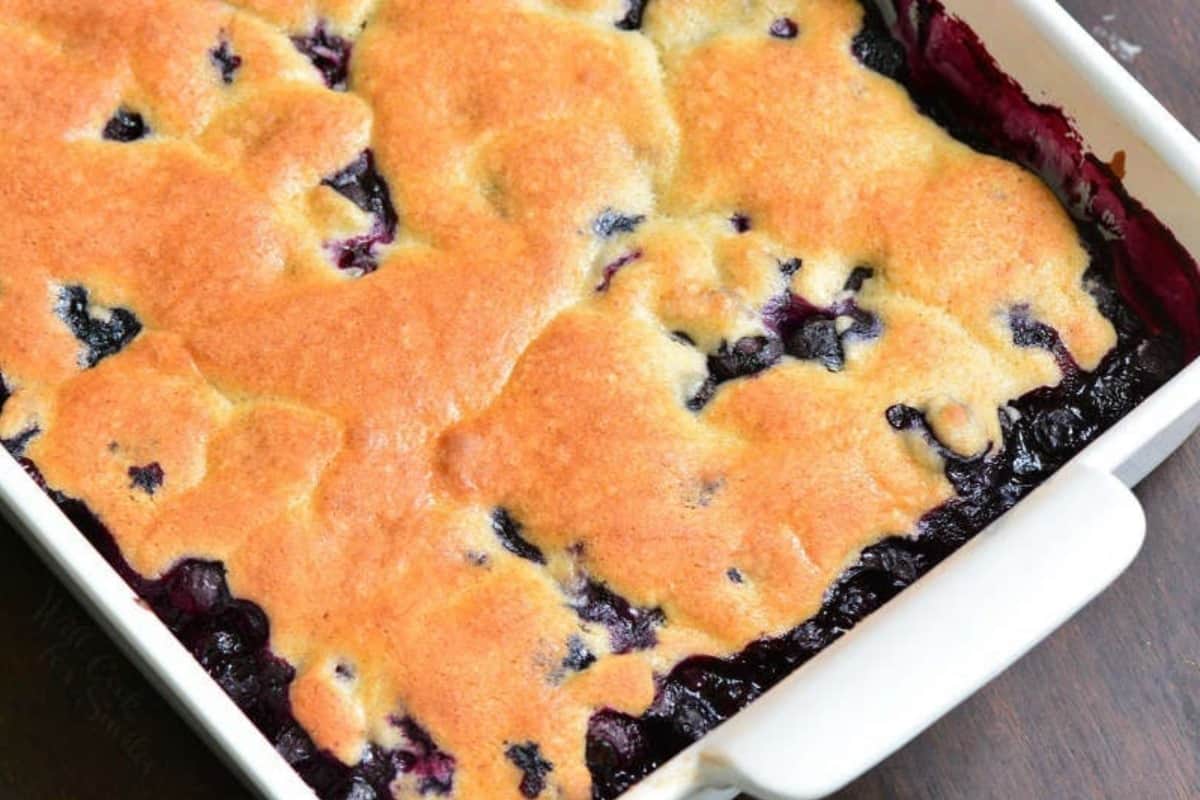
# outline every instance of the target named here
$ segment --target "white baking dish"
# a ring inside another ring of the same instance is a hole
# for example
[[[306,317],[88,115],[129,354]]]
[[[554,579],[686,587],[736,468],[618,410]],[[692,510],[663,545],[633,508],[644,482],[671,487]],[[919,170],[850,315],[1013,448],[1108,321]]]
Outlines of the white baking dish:
[[[1196,362],[1179,375],[1016,508],[939,567],[756,702],[625,795],[628,800],[672,800],[692,795],[712,800],[743,790],[763,798],[818,798],[835,791],[883,759],[1015,661],[1112,582],[1133,559],[1143,539],[1145,522],[1130,487],[1163,460],[1200,424],[1200,362]],[[1127,151],[1129,189],[1174,230],[1192,253],[1200,252],[1200,144],[1052,0],[944,0],[947,7],[972,25],[1002,65],[1036,97],[1066,107],[1097,154]],[[314,795],[227,697],[11,458],[0,457],[0,507],[164,694],[258,793],[279,800],[301,800]]]

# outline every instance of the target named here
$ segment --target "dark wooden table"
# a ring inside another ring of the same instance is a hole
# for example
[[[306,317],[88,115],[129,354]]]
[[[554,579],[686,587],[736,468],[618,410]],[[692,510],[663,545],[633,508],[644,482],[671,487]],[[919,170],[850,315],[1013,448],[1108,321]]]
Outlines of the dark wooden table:
[[[1023,798],[1151,800],[1200,797],[1200,438],[1196,438],[1138,489],[1149,517],[1149,536],[1143,555],[1115,587],[1037,650],[886,763],[838,795],[838,800],[889,798]],[[0,798],[19,800],[202,800],[239,800],[250,797],[125,661],[20,540],[0,525]],[[1200,131],[1200,0],[1063,0],[1063,4],[1104,42],[1129,60],[1128,67],[1194,131]]]

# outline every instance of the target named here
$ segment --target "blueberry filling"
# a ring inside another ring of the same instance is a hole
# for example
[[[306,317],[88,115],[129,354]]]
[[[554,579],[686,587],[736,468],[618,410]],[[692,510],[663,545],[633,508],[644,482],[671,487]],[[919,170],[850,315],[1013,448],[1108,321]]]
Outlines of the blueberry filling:
[[[1062,341],[1058,332],[1049,326],[1032,318],[1028,306],[1017,306],[1009,311],[1009,324],[1013,334],[1013,343],[1020,347],[1042,349],[1051,352],[1066,380],[1076,380],[1080,370],[1078,365]]]
[[[103,128],[102,137],[107,140],[125,143],[133,142],[144,138],[150,135],[151,131],[140,113],[121,107],[116,111]]]
[[[563,658],[562,666],[569,671],[578,672],[584,671],[596,662],[596,657],[580,636],[571,636],[568,641],[568,654]]]
[[[841,372],[845,367],[845,343],[852,341],[862,341],[878,338],[882,332],[882,324],[874,314],[859,307],[855,298],[841,300],[827,308],[817,307],[789,291],[780,300],[769,305],[764,314],[768,324],[782,340],[784,351],[795,359],[818,362],[831,372]],[[852,285],[854,274],[846,286]]]
[[[73,334],[85,347],[80,356],[80,365],[86,368],[94,367],[103,359],[117,353],[129,344],[142,329],[141,323],[131,311],[123,308],[112,308],[106,315],[92,316],[88,290],[84,286],[68,285],[60,290],[55,308],[56,313],[67,325]]]
[[[378,247],[394,241],[399,219],[391,198],[388,183],[377,169],[372,151],[368,149],[343,170],[322,181],[323,185],[329,186],[373,218],[372,227],[367,233],[341,241],[328,244],[338,269],[357,275],[369,274],[378,268]]]
[[[522,535],[523,527],[503,508],[498,508],[493,511],[491,519],[492,530],[501,543],[505,550],[521,558],[537,564],[546,564],[546,559],[542,551],[536,546],[526,540]]]
[[[137,488],[150,495],[154,495],[164,482],[165,475],[161,466],[157,461],[144,466],[131,466],[128,470],[128,474],[131,480],[131,488]]]
[[[772,22],[769,28],[769,33],[772,37],[786,40],[796,38],[799,32],[798,24],[790,18],[786,17],[779,17]]]
[[[243,61],[241,57],[233,52],[231,43],[223,35],[217,46],[209,51],[210,61],[217,70],[224,84],[229,85],[234,82],[235,76]]]
[[[607,207],[593,222],[592,229],[595,235],[603,239],[613,238],[618,235],[633,233],[646,219],[645,215],[627,215]]]
[[[608,264],[603,268],[601,281],[595,288],[595,292],[603,292],[607,291],[616,275],[623,268],[641,259],[643,255],[642,250],[635,250],[621,256]]]
[[[533,742],[510,745],[505,752],[505,757],[522,772],[522,778],[519,785],[521,795],[530,800],[539,796],[545,789],[547,776],[553,769],[553,764],[545,759],[542,755],[538,744]]]
[[[327,751],[319,750],[293,716],[288,692],[296,671],[268,650],[270,623],[259,605],[230,595],[222,563],[192,559],[181,561],[156,581],[142,577],[123,559],[112,535],[84,503],[47,488],[35,466],[25,461],[24,466],[93,545],[144,600],[239,707],[323,800],[343,800],[348,797],[391,798],[389,786],[400,775],[415,776],[420,793],[446,795],[453,789],[454,759],[439,749],[418,723],[406,717],[393,722],[404,733],[405,744],[391,751],[369,744],[358,764],[348,767]]]
[[[627,0],[627,9],[626,13],[622,18],[615,22],[615,25],[618,29],[627,31],[640,30],[643,24],[645,12],[650,0]]]
[[[726,577],[732,582],[739,585],[745,583],[745,579],[741,571],[736,568],[729,568],[726,572]]]
[[[730,217],[729,221],[735,232],[739,234],[743,234],[749,232],[752,227],[752,221],[749,216],[741,212],[737,212]]]
[[[666,623],[665,614],[658,608],[644,608],[635,606],[603,584],[591,579],[585,579],[580,581],[568,591],[568,602],[582,620],[604,626],[608,631],[612,653],[619,654],[649,649],[657,644],[656,628]]]
[[[717,387],[723,383],[745,377],[750,377],[766,370],[778,363],[784,354],[783,343],[775,336],[756,336],[739,339],[732,347],[726,342],[722,342],[716,353],[709,355],[707,359],[708,376],[694,395],[688,400],[687,405],[690,410],[699,411],[710,401]]]
[[[325,23],[321,21],[310,35],[291,37],[295,47],[310,60],[323,77],[326,84],[329,88],[337,90],[346,90],[348,81],[350,61],[353,43],[349,40],[328,31]]]

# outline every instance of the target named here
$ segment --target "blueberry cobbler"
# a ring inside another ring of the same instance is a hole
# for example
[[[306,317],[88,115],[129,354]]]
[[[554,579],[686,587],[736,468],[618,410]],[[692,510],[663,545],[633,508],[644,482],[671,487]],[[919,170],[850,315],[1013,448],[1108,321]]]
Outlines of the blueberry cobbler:
[[[612,798],[752,700],[953,551],[1179,370],[1200,348],[1200,279],[1178,242],[1120,186],[1118,171],[1085,152],[1062,112],[1032,103],[995,65],[969,30],[932,0],[898,0],[881,11],[853,0],[188,0],[9,0],[1,4],[0,131],[0,439],[322,798]]]

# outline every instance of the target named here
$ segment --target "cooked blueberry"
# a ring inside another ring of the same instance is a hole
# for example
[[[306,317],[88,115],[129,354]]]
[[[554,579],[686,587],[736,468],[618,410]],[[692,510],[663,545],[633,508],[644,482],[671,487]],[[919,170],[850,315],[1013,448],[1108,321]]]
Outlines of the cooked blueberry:
[[[752,227],[752,221],[750,217],[743,213],[739,212],[732,215],[729,220],[735,232],[742,234],[749,232]]]
[[[1092,425],[1085,420],[1077,408],[1065,405],[1043,412],[1035,417],[1032,424],[1034,436],[1039,446],[1047,453],[1064,456],[1081,448],[1092,430]]]
[[[593,778],[593,797],[613,798],[622,793],[650,772],[657,766],[641,721],[626,714],[611,710],[603,710],[596,713],[589,719],[585,755],[586,761]]]
[[[5,405],[11,396],[12,395],[12,391],[8,385],[2,373],[0,373],[0,413],[2,413]]]
[[[802,269],[803,265],[803,261],[799,258],[791,258],[779,263],[779,267],[782,274],[786,277],[792,277]]]
[[[539,796],[545,788],[547,775],[553,770],[553,764],[542,756],[539,745],[533,742],[526,742],[509,746],[505,752],[505,757],[522,772],[522,778],[519,785],[520,793],[531,800]]]
[[[298,724],[292,724],[285,727],[275,740],[274,745],[275,749],[290,765],[294,765],[313,756],[316,748],[309,736]]]
[[[844,290],[856,293],[862,289],[866,281],[874,277],[875,272],[873,268],[864,266],[857,266],[852,271],[848,277],[844,285]]]
[[[645,11],[650,0],[627,0],[627,12],[620,20],[616,21],[615,26],[619,29],[629,31],[638,30],[642,27]]]
[[[593,231],[598,237],[607,239],[622,234],[633,233],[647,218],[643,215],[626,215],[608,207],[595,220],[592,227]]]
[[[576,672],[585,670],[596,661],[596,657],[580,637],[573,635],[568,640],[568,652],[562,663],[565,669]]]
[[[378,171],[372,150],[368,149],[362,152],[352,163],[337,173],[323,180],[323,184],[329,186],[352,202],[361,210],[382,221],[389,230],[394,231],[398,221],[398,217],[391,199],[389,187],[386,180]]]
[[[322,75],[327,86],[336,90],[344,90],[347,86],[351,53],[354,44],[349,40],[330,32],[322,21],[309,36],[292,36],[293,45],[307,57]]]
[[[345,662],[339,662],[335,665],[334,672],[336,677],[343,681],[352,681],[355,677],[355,670],[351,665]]]
[[[539,564],[546,564],[546,558],[540,549],[525,539],[522,534],[524,528],[503,508],[498,508],[493,511],[491,519],[492,530],[500,541],[505,550],[523,559]]]
[[[211,671],[215,669],[219,663],[244,652],[244,645],[240,638],[230,631],[224,630],[211,630],[205,632],[190,644],[189,648],[196,659],[207,669]]]
[[[1058,346],[1060,340],[1057,332],[1051,327],[1032,318],[1028,306],[1017,306],[1009,312],[1009,322],[1013,335],[1013,343],[1020,347],[1053,350]]]
[[[845,358],[841,340],[837,329],[835,320],[819,317],[813,317],[805,322],[786,339],[786,354],[801,360],[819,361],[828,371],[839,372],[845,367]]]
[[[378,268],[377,247],[394,242],[399,219],[391,198],[388,183],[377,169],[372,150],[364,151],[347,167],[322,182],[349,200],[360,209],[373,217],[372,229],[367,233],[329,244],[335,262],[340,270],[362,275],[374,272]]]
[[[694,347],[696,344],[695,340],[688,334],[686,332],[677,330],[670,333],[671,337],[678,342],[685,345]],[[0,409],[2,409],[2,401],[0,401]]]
[[[466,553],[466,559],[472,566],[483,567],[487,565],[490,561],[489,556],[485,553],[477,551],[470,551]]]
[[[247,657],[236,657],[218,662],[210,672],[213,678],[237,705],[242,708],[252,705],[257,698],[260,687],[255,659]]]
[[[729,568],[726,572],[726,577],[732,582],[736,584],[742,584],[746,581],[743,575],[737,568]]]
[[[152,132],[140,113],[121,107],[114,114],[106,124],[102,133],[103,139],[124,143],[134,142],[148,136]]]
[[[910,430],[925,427],[924,413],[913,407],[902,404],[896,404],[886,410],[885,415],[890,426],[897,431]]]
[[[769,32],[772,37],[780,39],[794,39],[798,34],[799,28],[795,21],[787,17],[779,17],[772,22],[769,28]]]
[[[233,52],[231,44],[223,35],[217,46],[209,51],[210,60],[219,73],[223,83],[227,85],[234,83],[236,73],[242,64],[242,58]]]
[[[154,494],[163,484],[165,475],[161,466],[157,461],[144,466],[133,466],[128,469],[128,474],[131,480],[131,488],[138,488],[150,495]]]
[[[60,290],[55,309],[56,313],[67,325],[74,335],[86,347],[80,358],[81,366],[92,368],[103,359],[118,352],[131,342],[141,330],[141,324],[131,311],[123,308],[116,308],[97,316],[92,315],[88,289],[78,285],[68,285]]]
[[[40,433],[41,429],[36,426],[31,426],[12,437],[7,439],[0,439],[0,445],[11,455],[15,458],[23,456],[30,441]],[[0,409],[3,404],[2,399],[0,399]]]
[[[723,343],[715,354],[709,356],[707,361],[710,374],[718,384],[728,381],[757,374],[777,364],[783,355],[783,345],[778,338],[771,336],[742,337],[731,348],[727,343]]]
[[[447,795],[453,790],[453,778],[456,767],[454,758],[440,750],[435,744],[429,734],[412,719],[406,718],[399,722],[409,746],[404,751],[405,759],[404,772],[415,775],[418,779],[418,790],[423,794]]]
[[[230,602],[230,598],[226,582],[224,565],[219,562],[195,560],[188,560],[173,568],[166,577],[167,595],[175,608],[189,614],[206,614],[218,611]]]
[[[375,790],[363,777],[355,776],[346,783],[339,787],[329,796],[330,800],[377,800],[379,796]]]
[[[705,407],[715,394],[717,387],[716,381],[711,377],[706,378],[692,397],[688,398],[686,405],[688,409],[694,412],[698,412]]]
[[[660,608],[644,608],[635,606],[603,584],[587,578],[575,586],[569,594],[570,605],[583,621],[602,625],[608,630],[611,648],[615,655],[652,648],[657,644],[656,628],[666,623],[665,616]]]
[[[874,2],[862,2],[865,11],[863,27],[853,40],[852,51],[855,57],[867,67],[881,74],[894,79],[900,79],[906,71],[906,53],[902,44],[893,37],[879,9]]]

